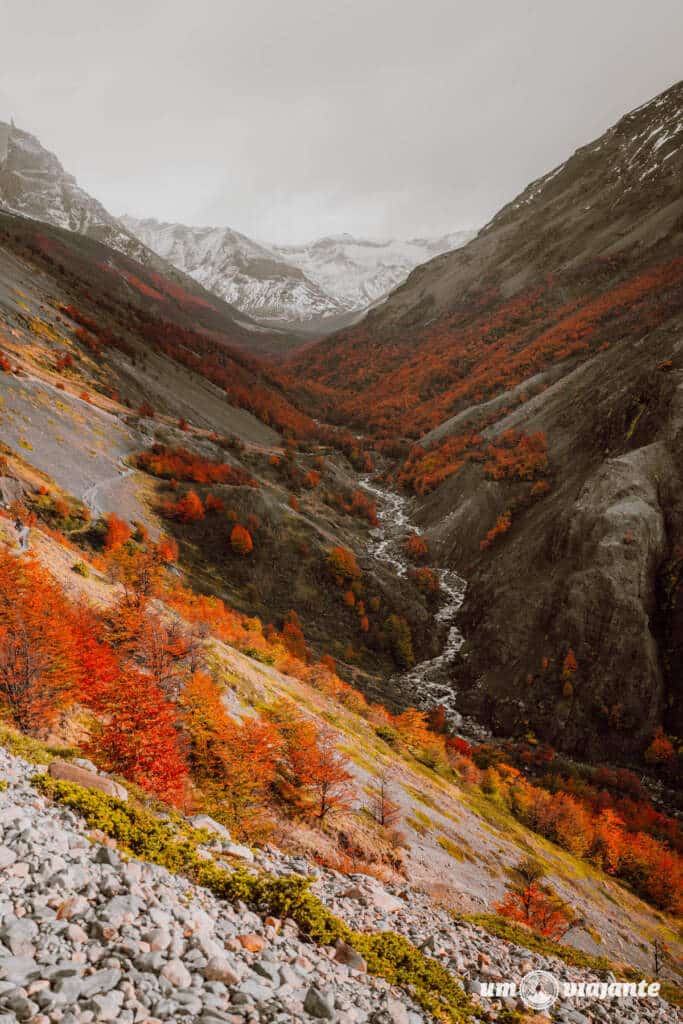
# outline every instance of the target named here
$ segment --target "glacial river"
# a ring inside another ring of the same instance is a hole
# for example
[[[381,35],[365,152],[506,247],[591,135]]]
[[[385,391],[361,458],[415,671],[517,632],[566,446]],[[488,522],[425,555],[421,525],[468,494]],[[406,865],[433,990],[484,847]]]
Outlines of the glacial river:
[[[446,599],[433,619],[437,629],[447,631],[443,648],[436,657],[419,662],[397,679],[401,692],[411,695],[412,702],[418,707],[429,708],[440,704],[444,706],[449,724],[455,728],[480,733],[482,728],[469,721],[465,722],[455,706],[455,692],[447,669],[456,659],[465,639],[455,620],[465,597],[466,581],[452,569],[432,567],[439,580],[442,594]],[[369,475],[362,478],[361,485],[376,500],[378,525],[371,533],[371,551],[374,557],[389,564],[399,577],[406,577],[411,567],[403,550],[403,545],[409,532],[422,532],[411,520],[409,500],[400,494],[378,486]]]

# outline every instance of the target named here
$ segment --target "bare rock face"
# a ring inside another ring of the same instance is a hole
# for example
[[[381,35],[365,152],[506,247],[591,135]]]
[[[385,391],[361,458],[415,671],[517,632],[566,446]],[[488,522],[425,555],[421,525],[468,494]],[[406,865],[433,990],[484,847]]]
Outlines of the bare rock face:
[[[49,765],[48,772],[51,777],[57,780],[75,783],[85,788],[97,790],[107,795],[125,801],[129,798],[125,788],[106,776],[98,774],[62,760],[55,760]]]
[[[469,559],[469,586],[464,607],[465,658],[453,674],[461,710],[481,717],[500,734],[533,732],[558,748],[593,758],[641,754],[660,723],[675,733],[681,724],[680,670],[683,620],[679,611],[683,536],[683,468],[680,457],[683,434],[683,325],[677,324],[614,352],[547,390],[531,410],[514,413],[524,429],[543,429],[548,436],[556,485],[546,499],[517,508],[509,534],[490,551],[479,553],[464,518],[456,515],[445,528],[441,517],[431,529],[436,542]],[[477,507],[484,522],[515,500],[514,487],[491,482],[479,489],[473,473],[452,486],[458,508]],[[427,513],[442,516],[445,488]]]

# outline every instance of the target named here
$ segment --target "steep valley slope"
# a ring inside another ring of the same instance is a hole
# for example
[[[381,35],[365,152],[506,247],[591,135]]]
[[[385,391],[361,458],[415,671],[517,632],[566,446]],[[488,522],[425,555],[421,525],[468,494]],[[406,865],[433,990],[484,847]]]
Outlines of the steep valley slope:
[[[290,374],[322,412],[370,433],[395,463],[394,481],[414,493],[418,519],[440,560],[468,578],[461,624],[466,637],[460,664],[449,668],[456,704],[505,735],[530,733],[582,756],[639,757],[659,727],[680,735],[681,421],[683,274],[683,83],[634,111],[505,206],[469,245],[418,268],[404,285],[360,324],[294,357]]]

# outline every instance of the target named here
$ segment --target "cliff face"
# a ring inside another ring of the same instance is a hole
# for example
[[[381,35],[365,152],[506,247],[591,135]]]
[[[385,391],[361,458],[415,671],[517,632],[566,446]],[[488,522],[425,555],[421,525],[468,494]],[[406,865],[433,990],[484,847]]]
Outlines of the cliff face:
[[[551,386],[535,399],[496,423],[490,433],[516,429],[528,434],[544,430],[550,445],[550,492],[540,499],[529,501],[529,483],[483,479],[480,467],[474,463],[425,499],[420,513],[430,539],[444,560],[463,568],[470,581],[463,610],[464,660],[452,678],[461,710],[479,716],[503,735],[531,730],[557,747],[590,757],[633,755],[645,749],[659,723],[677,734],[681,722],[680,663],[681,640],[680,577],[683,536],[683,482],[680,457],[683,425],[683,320],[602,355]],[[510,529],[482,551],[480,544],[498,515],[511,510]]]

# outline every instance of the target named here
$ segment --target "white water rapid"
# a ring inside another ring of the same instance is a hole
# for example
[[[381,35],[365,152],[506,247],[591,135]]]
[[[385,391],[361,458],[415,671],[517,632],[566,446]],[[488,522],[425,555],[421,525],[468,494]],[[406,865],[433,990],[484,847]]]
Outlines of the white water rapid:
[[[446,626],[448,630],[444,646],[440,654],[415,665],[396,680],[403,692],[410,694],[414,705],[427,709],[440,704],[444,706],[449,724],[456,729],[462,728],[465,722],[455,706],[455,693],[446,671],[460,650],[465,640],[456,623],[456,618],[465,597],[466,581],[453,570],[443,568],[431,567],[439,580],[441,591],[447,599],[434,617],[435,623]],[[409,532],[422,532],[411,520],[409,500],[400,494],[378,486],[369,475],[361,479],[362,487],[376,499],[378,526],[371,533],[371,551],[374,557],[391,565],[398,577],[406,577],[410,567],[402,546]]]

